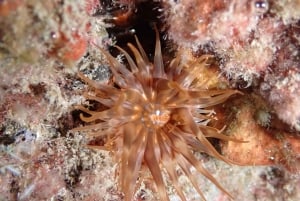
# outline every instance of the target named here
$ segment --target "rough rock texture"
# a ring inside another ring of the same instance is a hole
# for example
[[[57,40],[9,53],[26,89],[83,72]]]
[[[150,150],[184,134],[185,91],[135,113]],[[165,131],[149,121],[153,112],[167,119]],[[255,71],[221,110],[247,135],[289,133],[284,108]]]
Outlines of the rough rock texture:
[[[300,0],[284,0],[278,1],[266,0],[260,1],[254,0],[248,1],[244,0],[214,1],[195,1],[191,0],[175,1],[170,1],[164,0],[165,7],[168,12],[167,22],[169,29],[169,37],[181,46],[193,48],[196,51],[210,52],[220,57],[221,63],[221,71],[231,80],[233,85],[243,87],[252,87],[259,91],[274,108],[280,119],[284,121],[299,131],[299,127],[300,111],[294,108],[299,107],[300,103],[298,98],[300,94],[299,87],[300,64],[299,47],[299,40]]]

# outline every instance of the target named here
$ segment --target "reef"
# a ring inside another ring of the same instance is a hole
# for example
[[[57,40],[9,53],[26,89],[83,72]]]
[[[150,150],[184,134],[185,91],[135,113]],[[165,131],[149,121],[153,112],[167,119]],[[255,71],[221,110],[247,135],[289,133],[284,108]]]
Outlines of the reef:
[[[239,91],[242,95],[235,95],[228,100],[210,109],[214,111],[208,126],[216,128],[228,137],[241,140],[246,142],[223,141],[211,138],[210,143],[223,156],[241,165],[228,164],[203,153],[194,150],[193,155],[228,192],[237,200],[300,200],[299,186],[300,122],[300,56],[299,52],[300,28],[300,0],[263,0],[259,1],[233,0],[200,1],[192,0],[163,0],[159,1],[141,0],[1,0],[0,5],[0,200],[36,201],[41,200],[60,200],[64,201],[91,200],[124,200],[124,194],[118,186],[118,167],[110,151],[89,148],[93,145],[105,145],[107,138],[96,138],[92,139],[83,132],[76,132],[72,129],[87,125],[80,118],[81,111],[76,109],[76,105],[83,105],[92,110],[106,110],[105,105],[89,100],[83,95],[87,86],[78,75],[79,71],[88,79],[106,86],[113,86],[116,78],[101,48],[113,55],[119,63],[126,65],[126,55],[112,46],[116,45],[130,53],[126,43],[135,43],[136,35],[150,60],[154,58],[155,34],[152,26],[156,24],[161,37],[162,59],[166,66],[179,54],[187,64],[194,66],[190,70],[196,77],[193,85],[207,89],[215,88]],[[134,191],[133,200],[155,201],[159,198],[155,184],[149,171],[142,169],[138,187]],[[228,196],[192,168],[191,172],[207,201],[222,200],[229,200]],[[187,176],[180,171],[176,171],[177,180],[188,200],[200,200],[201,198]],[[168,174],[162,171],[162,175],[166,183],[166,193],[172,201],[180,199],[168,178]],[[210,55],[205,67],[202,62],[203,55]]]
[[[212,52],[220,58],[221,66],[221,70],[231,82],[234,85],[243,88],[251,88],[264,97],[267,102],[271,105],[279,118],[299,131],[300,114],[296,109],[300,104],[297,98],[300,94],[299,81],[300,72],[299,59],[299,31],[300,2],[296,0],[269,1],[265,0],[259,1],[243,1],[234,0],[226,1],[219,0],[214,2],[208,1],[202,1],[185,0],[177,2],[169,1],[164,1],[165,5],[169,12],[167,20],[169,27],[169,36],[173,41],[181,46],[192,48],[196,52]]]

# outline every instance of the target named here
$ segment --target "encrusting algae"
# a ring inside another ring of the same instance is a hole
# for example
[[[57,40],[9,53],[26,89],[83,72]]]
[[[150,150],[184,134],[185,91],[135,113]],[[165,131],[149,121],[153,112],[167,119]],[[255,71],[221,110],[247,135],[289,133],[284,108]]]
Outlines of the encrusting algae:
[[[221,156],[207,139],[214,138],[223,140],[240,141],[221,134],[221,131],[208,125],[213,111],[211,107],[221,103],[240,91],[228,89],[216,89],[210,90],[200,87],[195,83],[197,78],[197,69],[192,66],[187,67],[181,61],[180,55],[173,59],[169,66],[165,68],[163,63],[158,31],[156,29],[156,41],[154,59],[153,63],[150,62],[143,48],[136,37],[137,48],[129,42],[128,46],[134,54],[135,62],[126,51],[116,46],[128,61],[129,69],[106,51],[100,48],[101,52],[105,55],[110,65],[114,78],[114,85],[102,84],[92,80],[79,73],[79,77],[89,85],[89,91],[83,94],[86,99],[98,102],[108,108],[103,111],[95,111],[83,106],[75,107],[85,113],[79,116],[87,125],[72,130],[87,132],[88,136],[105,138],[105,146],[90,146],[96,149],[105,149],[113,152],[119,164],[119,184],[125,196],[125,201],[132,201],[137,188],[136,184],[143,165],[148,168],[156,185],[158,194],[162,201],[169,201],[162,174],[162,169],[165,169],[177,193],[182,200],[187,200],[178,182],[177,167],[181,169],[189,179],[203,200],[206,200],[190,170],[192,166],[213,183],[222,191],[230,197],[233,198],[202,165],[193,154],[193,151],[203,152],[228,163],[235,163]],[[207,63],[208,55],[204,55],[201,60],[204,67]]]

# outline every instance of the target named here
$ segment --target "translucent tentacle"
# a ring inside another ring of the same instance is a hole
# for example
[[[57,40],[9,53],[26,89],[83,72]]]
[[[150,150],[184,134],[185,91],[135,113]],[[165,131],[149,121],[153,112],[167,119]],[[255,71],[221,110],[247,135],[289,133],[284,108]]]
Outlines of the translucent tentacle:
[[[162,154],[162,163],[166,169],[174,186],[178,194],[182,201],[186,201],[185,197],[179,185],[178,181],[178,177],[176,171],[176,166],[177,166],[176,162],[172,156],[173,154],[169,148],[171,146],[171,142],[167,143],[167,140],[162,138],[162,135],[160,135],[158,136],[159,140],[158,140]]]
[[[125,197],[125,201],[131,201],[134,194],[134,190],[136,181],[138,177],[139,172],[143,160],[144,154],[146,148],[146,144],[148,137],[148,133],[144,131],[143,127],[138,134],[137,132],[138,135],[133,135],[133,131],[135,134],[135,127],[133,123],[129,123],[129,124],[125,126],[124,132],[124,147],[126,147],[124,151],[122,152],[127,151],[126,152],[123,156],[124,162],[122,162],[122,188],[125,193],[126,191]],[[136,138],[132,140],[132,136],[136,136]],[[126,136],[130,138],[130,140],[126,139],[125,140]],[[134,144],[134,146],[131,145]]]
[[[156,78],[166,78],[166,75],[164,69],[163,58],[162,60],[161,46],[159,38],[159,34],[157,29],[155,26],[156,38],[155,53],[154,58],[154,62],[153,77]]]
[[[159,162],[155,156],[155,152],[154,152],[156,145],[157,147],[157,142],[155,141],[154,140],[156,133],[150,133],[151,137],[148,138],[147,146],[147,150],[145,153],[145,162],[146,162],[148,167],[155,182],[157,187],[158,193],[159,194],[162,201],[169,201],[169,197],[167,195],[164,183],[159,165]]]
[[[178,154],[176,157],[176,161],[177,160],[179,165],[189,179],[200,196],[201,196],[202,200],[206,201],[206,199],[204,195],[200,189],[196,180],[194,176],[195,175],[192,175],[190,168],[190,166],[186,160],[182,155]]]
[[[134,36],[138,47],[139,51],[141,54],[142,58],[145,62],[146,63],[150,63],[148,58],[141,44],[136,36]]]

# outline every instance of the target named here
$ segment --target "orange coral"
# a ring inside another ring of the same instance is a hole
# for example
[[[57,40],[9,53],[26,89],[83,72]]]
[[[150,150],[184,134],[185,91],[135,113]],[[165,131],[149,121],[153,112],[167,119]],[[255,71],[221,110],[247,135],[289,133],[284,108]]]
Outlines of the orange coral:
[[[295,172],[299,172],[300,158],[299,159],[300,145],[299,137],[284,130],[288,127],[277,119],[267,120],[266,123],[256,121],[253,115],[259,106],[262,105],[261,100],[252,96],[248,96],[243,99],[235,101],[233,105],[238,108],[238,112],[235,117],[235,121],[228,125],[229,129],[230,135],[242,137],[243,139],[248,141],[248,143],[241,144],[233,143],[235,142],[224,143],[222,147],[222,152],[226,157],[245,165],[281,165],[290,171]],[[263,128],[267,125],[268,129]]]
[[[144,50],[138,40],[136,39],[138,49],[131,44],[127,44],[135,56],[136,63],[122,48],[117,47],[125,56],[129,64],[129,69],[104,50],[100,49],[109,61],[114,78],[114,87],[92,81],[79,72],[80,78],[88,83],[90,91],[83,95],[88,99],[104,104],[108,109],[101,111],[94,111],[80,105],[76,108],[89,115],[80,115],[82,120],[90,124],[75,129],[72,131],[87,131],[90,137],[105,137],[106,141],[103,147],[97,146],[91,146],[95,148],[103,148],[112,151],[119,162],[120,178],[120,186],[125,195],[125,201],[132,200],[136,187],[136,182],[139,177],[142,166],[148,167],[156,185],[159,196],[164,201],[169,200],[166,191],[161,171],[164,167],[171,181],[181,199],[186,200],[185,196],[179,185],[176,167],[180,167],[190,180],[201,197],[206,200],[189,168],[194,167],[221,190],[229,196],[230,195],[193,155],[193,151],[203,152],[229,163],[233,163],[219,154],[208,140],[208,138],[216,138],[224,140],[236,140],[221,134],[218,129],[208,126],[208,122],[212,119],[211,115],[213,111],[210,107],[223,102],[238,91],[229,89],[221,90],[217,89],[209,90],[197,85],[197,74],[206,64],[208,56],[203,56],[201,69],[196,69],[191,66],[187,69],[180,59],[180,55],[173,59],[166,69],[163,64],[159,39],[157,31],[154,62],[150,62]]]
[[[87,39],[83,36],[75,32],[72,34],[72,38],[68,38],[63,32],[59,32],[61,33],[57,34],[56,39],[52,48],[48,51],[48,55],[56,57],[58,57],[67,63],[69,62],[78,60],[86,52],[87,46]]]
[[[5,0],[0,2],[0,16],[4,17],[8,16],[11,12],[15,11],[16,9],[22,5],[23,1],[24,0]]]

